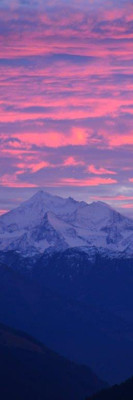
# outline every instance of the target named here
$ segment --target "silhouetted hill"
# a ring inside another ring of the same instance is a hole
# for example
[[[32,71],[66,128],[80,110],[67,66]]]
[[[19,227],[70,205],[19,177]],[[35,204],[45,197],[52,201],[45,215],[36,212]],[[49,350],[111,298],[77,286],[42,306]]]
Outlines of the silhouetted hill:
[[[119,385],[115,385],[112,387],[106,390],[103,390],[99,393],[93,396],[88,398],[88,400],[133,400],[133,376],[132,378],[123,383]]]
[[[87,394],[91,394],[101,389],[104,385],[88,367],[77,365],[51,351],[43,345],[24,333],[19,332],[0,324],[0,400],[6,400],[10,399],[17,400],[68,400],[81,400],[85,398]]]

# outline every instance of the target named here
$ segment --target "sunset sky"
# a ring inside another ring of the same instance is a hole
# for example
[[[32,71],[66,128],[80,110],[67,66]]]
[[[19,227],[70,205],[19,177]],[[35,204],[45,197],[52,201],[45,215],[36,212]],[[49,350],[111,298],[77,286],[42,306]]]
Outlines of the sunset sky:
[[[39,188],[64,196],[71,196],[84,201],[102,200],[125,213],[133,214],[133,1],[120,0],[10,0],[0,0],[0,7],[0,213],[13,208],[36,192]]]

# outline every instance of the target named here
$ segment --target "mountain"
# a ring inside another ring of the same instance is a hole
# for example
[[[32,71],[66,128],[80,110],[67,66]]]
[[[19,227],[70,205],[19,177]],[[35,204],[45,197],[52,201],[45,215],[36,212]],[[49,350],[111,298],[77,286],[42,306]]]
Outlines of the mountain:
[[[23,203],[17,208],[0,217],[0,250],[15,250],[25,255],[34,255],[42,253],[47,250],[51,251],[55,250],[64,250],[70,248],[81,248],[87,253],[89,258],[94,258],[97,253],[109,255],[107,257],[113,257],[117,255],[117,257],[132,257],[133,251],[133,220],[125,217],[111,208],[110,206],[102,202],[94,202],[90,204],[76,201],[70,197],[65,199],[58,196],[54,196],[42,191],[40,191],[29,200]]]
[[[15,399],[24,400],[34,399],[35,400],[84,400],[86,395],[92,394],[103,387],[107,387],[88,367],[77,365],[51,351],[39,342],[24,333],[17,331],[0,324],[0,398],[3,400]]]
[[[102,380],[112,384],[122,382],[133,374],[133,314],[132,310],[133,300],[133,258],[131,250],[132,246],[128,236],[132,237],[132,220],[122,216],[103,203],[93,203],[89,205],[83,202],[77,202],[71,198],[63,199],[57,196],[52,196],[43,192],[39,192],[29,200],[16,209],[0,218],[1,243],[0,250],[0,322],[27,332],[53,350],[76,362],[90,366]],[[89,238],[83,247],[78,244],[84,239],[80,232],[86,232]],[[121,239],[117,241],[119,231]],[[110,243],[109,237],[115,241]],[[125,247],[121,250],[123,242]],[[103,246],[99,245],[100,239]]]
[[[99,393],[89,398],[88,400],[132,400],[133,398],[133,378],[129,379],[120,385],[116,385],[106,390],[103,390]]]

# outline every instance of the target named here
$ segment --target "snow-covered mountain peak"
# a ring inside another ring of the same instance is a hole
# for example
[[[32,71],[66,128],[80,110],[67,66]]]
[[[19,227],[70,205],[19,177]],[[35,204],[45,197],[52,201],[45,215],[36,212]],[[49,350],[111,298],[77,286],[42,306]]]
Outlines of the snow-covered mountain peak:
[[[47,192],[40,190],[42,191],[39,191],[28,200],[25,202],[21,204],[25,206],[25,205],[29,206],[39,204],[39,208],[40,206],[40,205],[44,207],[44,209],[55,211],[57,214],[57,212],[59,208],[63,208],[68,206],[70,209],[76,206],[76,205],[80,203],[72,198],[73,197],[63,198],[62,197],[55,195],[53,195]]]
[[[108,204],[104,202],[100,201],[93,201],[90,205],[98,208],[102,207],[100,208],[104,207],[110,209],[111,209],[111,206]]]
[[[40,190],[34,194],[31,198],[23,203],[23,204],[30,203],[35,203],[37,201],[46,201],[44,202],[48,201],[58,199],[59,201],[63,199],[60,196],[54,195],[51,194],[46,191]]]
[[[0,217],[0,228],[9,226],[13,224],[19,229],[32,227],[40,224],[46,212],[50,211],[58,215],[66,214],[69,212],[71,213],[75,207],[76,201],[70,201],[70,199],[65,199],[58,196],[54,196],[48,193],[43,191],[39,191],[28,200],[27,200],[14,210],[11,211],[5,214]]]
[[[49,248],[60,249],[78,247],[88,249],[88,253],[91,254],[94,248],[103,253],[112,254],[124,254],[133,255],[133,220],[130,220],[111,208],[108,204],[100,201],[89,204],[82,201],[76,201],[71,197],[65,198],[47,193],[41,190],[29,199],[23,203],[17,208],[0,217],[0,250],[7,250],[11,249],[19,251],[25,254],[34,254],[37,252],[43,252]]]

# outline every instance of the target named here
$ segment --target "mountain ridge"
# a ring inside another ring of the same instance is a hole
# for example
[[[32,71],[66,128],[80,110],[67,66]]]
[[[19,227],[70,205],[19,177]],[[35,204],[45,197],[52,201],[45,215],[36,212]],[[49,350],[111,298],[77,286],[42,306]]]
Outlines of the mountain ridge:
[[[0,250],[6,251],[11,250],[18,251],[24,255],[28,254],[33,255],[44,252],[48,249],[54,249],[81,248],[89,254],[92,248],[96,248],[100,254],[106,254],[110,257],[116,256],[121,257],[126,256],[133,257],[133,221],[116,211],[106,203],[99,201],[88,204],[83,201],[77,201],[70,197],[65,199],[59,196],[54,196],[46,192],[40,191],[33,196],[18,207],[5,214],[0,217]]]
[[[107,389],[101,391],[95,395],[85,400],[89,400],[127,400],[132,400],[133,398],[133,377],[132,377],[127,380],[119,385],[115,385]]]
[[[133,352],[132,347],[133,339],[132,294],[133,272],[132,241],[133,222],[99,201],[88,205],[83,202],[78,202],[70,198],[64,199],[52,196],[41,192],[18,208],[0,219],[0,321],[26,331],[45,343],[49,347],[70,359],[90,365],[102,379],[111,383],[120,382],[132,374],[132,368]],[[129,245],[129,252],[125,251]]]
[[[2,400],[17,399],[22,400],[32,398],[35,400],[51,400],[49,399],[58,400],[83,400],[87,394],[92,394],[104,387],[108,386],[94,374],[90,368],[82,365],[78,365],[66,359],[48,348],[40,342],[36,340],[31,336],[25,333],[6,326],[0,323],[0,395]]]

